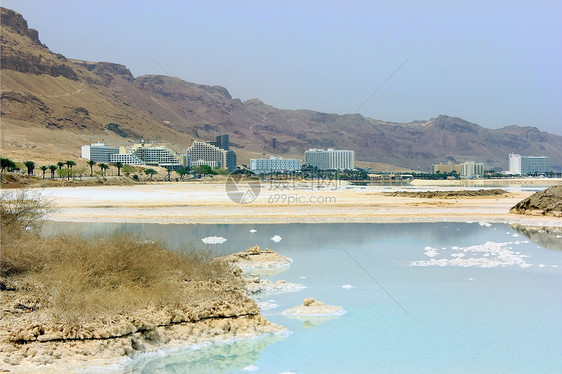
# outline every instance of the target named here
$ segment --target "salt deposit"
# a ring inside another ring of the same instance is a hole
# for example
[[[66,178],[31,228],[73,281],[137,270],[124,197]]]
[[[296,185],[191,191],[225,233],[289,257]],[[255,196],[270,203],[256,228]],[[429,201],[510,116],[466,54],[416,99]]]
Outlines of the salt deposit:
[[[276,235],[271,238],[270,239],[275,242],[276,242],[276,243],[281,241],[283,239],[278,235]]]
[[[504,242],[500,243],[492,242],[487,242],[483,244],[466,247],[460,247],[456,246],[452,247],[456,252],[450,254],[448,258],[433,258],[439,256],[439,252],[435,248],[429,247],[424,248],[426,257],[427,256],[432,258],[428,260],[411,261],[410,266],[442,266],[475,267],[488,268],[500,266],[518,266],[521,268],[527,268],[533,265],[528,263],[524,259],[530,257],[513,250],[513,246],[529,242],[527,241],[515,241],[513,242]]]
[[[282,312],[283,315],[290,316],[320,317],[327,316],[340,316],[346,313],[344,309],[340,306],[331,306],[319,301],[312,298],[307,298],[303,300],[303,304],[286,310]]]
[[[296,283],[291,283],[280,280],[273,282],[267,279],[257,282],[251,281],[246,284],[246,289],[250,297],[255,299],[277,294],[282,293],[286,293],[297,292],[302,290],[306,288],[304,285]]]
[[[280,305],[267,301],[262,301],[257,303],[261,311],[267,311],[278,308],[279,306]]]
[[[222,259],[239,267],[244,273],[252,275],[272,275],[280,273],[288,269],[288,268],[292,263],[292,259],[281,255],[267,248],[263,250],[258,246],[254,246],[243,252],[239,252],[231,255],[222,257]]]
[[[227,239],[222,237],[213,236],[211,237],[206,237],[202,239],[201,240],[206,244],[221,244],[227,241]]]

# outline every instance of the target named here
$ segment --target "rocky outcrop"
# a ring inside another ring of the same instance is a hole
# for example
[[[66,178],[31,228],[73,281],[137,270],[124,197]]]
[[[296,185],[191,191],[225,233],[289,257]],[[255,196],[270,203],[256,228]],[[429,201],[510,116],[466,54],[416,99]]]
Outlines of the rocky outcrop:
[[[73,59],[68,61],[70,61],[85,68],[103,79],[103,81],[106,85],[110,83],[114,78],[119,77],[129,82],[134,82],[134,77],[128,68],[124,65],[115,63],[105,62],[91,62]]]
[[[25,36],[32,40],[36,44],[42,47],[46,48],[46,46],[40,42],[38,35],[38,31],[34,29],[28,28],[27,22],[22,15],[14,11],[4,8],[0,9],[1,24],[3,28],[8,27],[20,35]]]
[[[43,74],[47,74],[54,77],[61,76],[74,80],[78,79],[76,73],[64,56],[52,53],[47,47],[40,42],[37,31],[33,29],[28,28],[27,22],[20,13],[4,8],[0,9],[2,27],[1,60],[1,69],[12,70],[23,73],[29,73],[38,75]]]
[[[254,246],[245,251],[222,257],[221,259],[230,263],[235,266],[239,267],[244,273],[260,275],[271,275],[280,272],[276,270],[284,270],[290,266],[293,260],[289,258],[276,253],[268,249],[263,250],[258,246]]]
[[[554,186],[542,191],[537,192],[520,202],[510,209],[510,213],[538,216],[547,216],[562,217],[562,185]]]
[[[91,365],[92,360],[104,360],[108,364],[122,357],[133,357],[139,353],[184,347],[188,345],[253,338],[287,332],[283,327],[267,321],[260,313],[258,305],[247,295],[240,269],[233,267],[231,275],[209,281],[185,280],[177,284],[178,289],[177,300],[162,308],[152,305],[132,305],[127,313],[102,314],[83,321],[62,321],[49,311],[50,295],[34,290],[30,285],[4,280],[0,282],[2,311],[0,322],[0,370],[27,372],[65,368],[67,372],[69,367]]]

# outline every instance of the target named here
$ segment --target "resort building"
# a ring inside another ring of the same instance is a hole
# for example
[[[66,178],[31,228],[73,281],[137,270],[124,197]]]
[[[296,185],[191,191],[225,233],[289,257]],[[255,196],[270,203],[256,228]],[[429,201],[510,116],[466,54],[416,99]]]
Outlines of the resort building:
[[[124,164],[137,165],[142,165],[145,163],[133,154],[123,153],[119,153],[117,154],[111,154],[110,157],[110,161],[111,163],[120,162]]]
[[[151,144],[142,142],[127,149],[126,153],[130,153],[147,165],[159,166],[162,167],[176,169],[183,165],[184,157],[178,154],[169,148],[162,146],[154,146]]]
[[[509,154],[509,169],[508,174],[515,175],[541,174],[551,171],[550,166],[550,157],[544,156],[522,156],[518,154]]]
[[[483,177],[484,173],[484,164],[471,161],[467,161],[463,163],[454,164],[451,160],[447,164],[433,164],[433,173],[436,174],[440,173],[445,174],[456,172],[461,178],[470,179],[479,178]]]
[[[99,142],[97,143],[93,143],[90,145],[85,145],[81,147],[81,154],[83,158],[96,162],[107,163],[111,162],[110,159],[110,155],[119,153],[119,148],[105,145],[104,143]]]
[[[434,164],[433,167],[433,172],[434,174],[441,173],[441,174],[450,173],[454,171],[459,175],[461,175],[461,164],[455,164],[451,161],[447,162],[449,163],[443,164]]]
[[[178,154],[169,148],[162,146],[154,146],[149,143],[141,142],[141,143],[126,147],[114,147],[108,146],[103,143],[96,143],[89,146],[82,146],[82,157],[92,161],[108,163],[120,162],[124,164],[161,166],[162,167],[176,169],[183,165],[184,156]]]
[[[208,142],[194,141],[192,145],[186,150],[185,161],[186,165],[196,166],[207,165],[213,168],[216,167],[222,167],[231,170],[236,169],[236,156],[235,152],[229,149],[229,140],[228,135],[221,135],[216,138],[216,141],[212,142]]]
[[[461,168],[461,172],[460,174],[461,178],[470,179],[478,178],[482,178],[484,174],[484,164],[482,163],[477,163],[473,161],[467,161],[465,162],[460,164]]]
[[[301,169],[301,160],[297,159],[284,159],[280,157],[271,157],[268,159],[250,159],[250,171],[251,171],[257,174],[279,173],[297,171]]]
[[[321,170],[337,170],[354,169],[354,151],[350,150],[318,149],[310,149],[305,152],[305,163],[316,167]]]

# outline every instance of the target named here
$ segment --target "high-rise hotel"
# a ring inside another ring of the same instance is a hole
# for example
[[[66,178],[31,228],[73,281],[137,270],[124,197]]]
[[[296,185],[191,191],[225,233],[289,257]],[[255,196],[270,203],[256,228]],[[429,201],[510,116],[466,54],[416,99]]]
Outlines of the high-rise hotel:
[[[310,149],[305,152],[305,163],[316,167],[321,170],[337,170],[354,169],[354,151],[350,150],[320,149]]]

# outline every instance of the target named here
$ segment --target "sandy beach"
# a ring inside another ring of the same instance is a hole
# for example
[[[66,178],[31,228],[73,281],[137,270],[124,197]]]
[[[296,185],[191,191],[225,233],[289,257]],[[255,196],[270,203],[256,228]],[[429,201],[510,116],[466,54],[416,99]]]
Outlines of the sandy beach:
[[[508,213],[510,208],[534,192],[525,188],[534,184],[526,181],[524,185],[513,182],[512,187],[506,188],[509,193],[500,197],[419,198],[396,196],[388,196],[390,192],[404,190],[404,187],[360,186],[340,186],[336,188],[329,185],[323,187],[295,184],[283,187],[263,184],[256,199],[244,205],[231,200],[223,184],[179,183],[126,186],[74,187],[44,189],[44,194],[53,199],[58,209],[50,218],[57,221],[94,222],[206,223],[324,223],[367,222],[378,223],[483,221],[555,226],[562,225],[561,219],[552,217],[516,215]],[[414,187],[418,190],[458,190],[479,188],[477,184],[463,187],[454,184],[446,186],[432,186]],[[560,184],[559,180],[539,180],[543,184]]]

